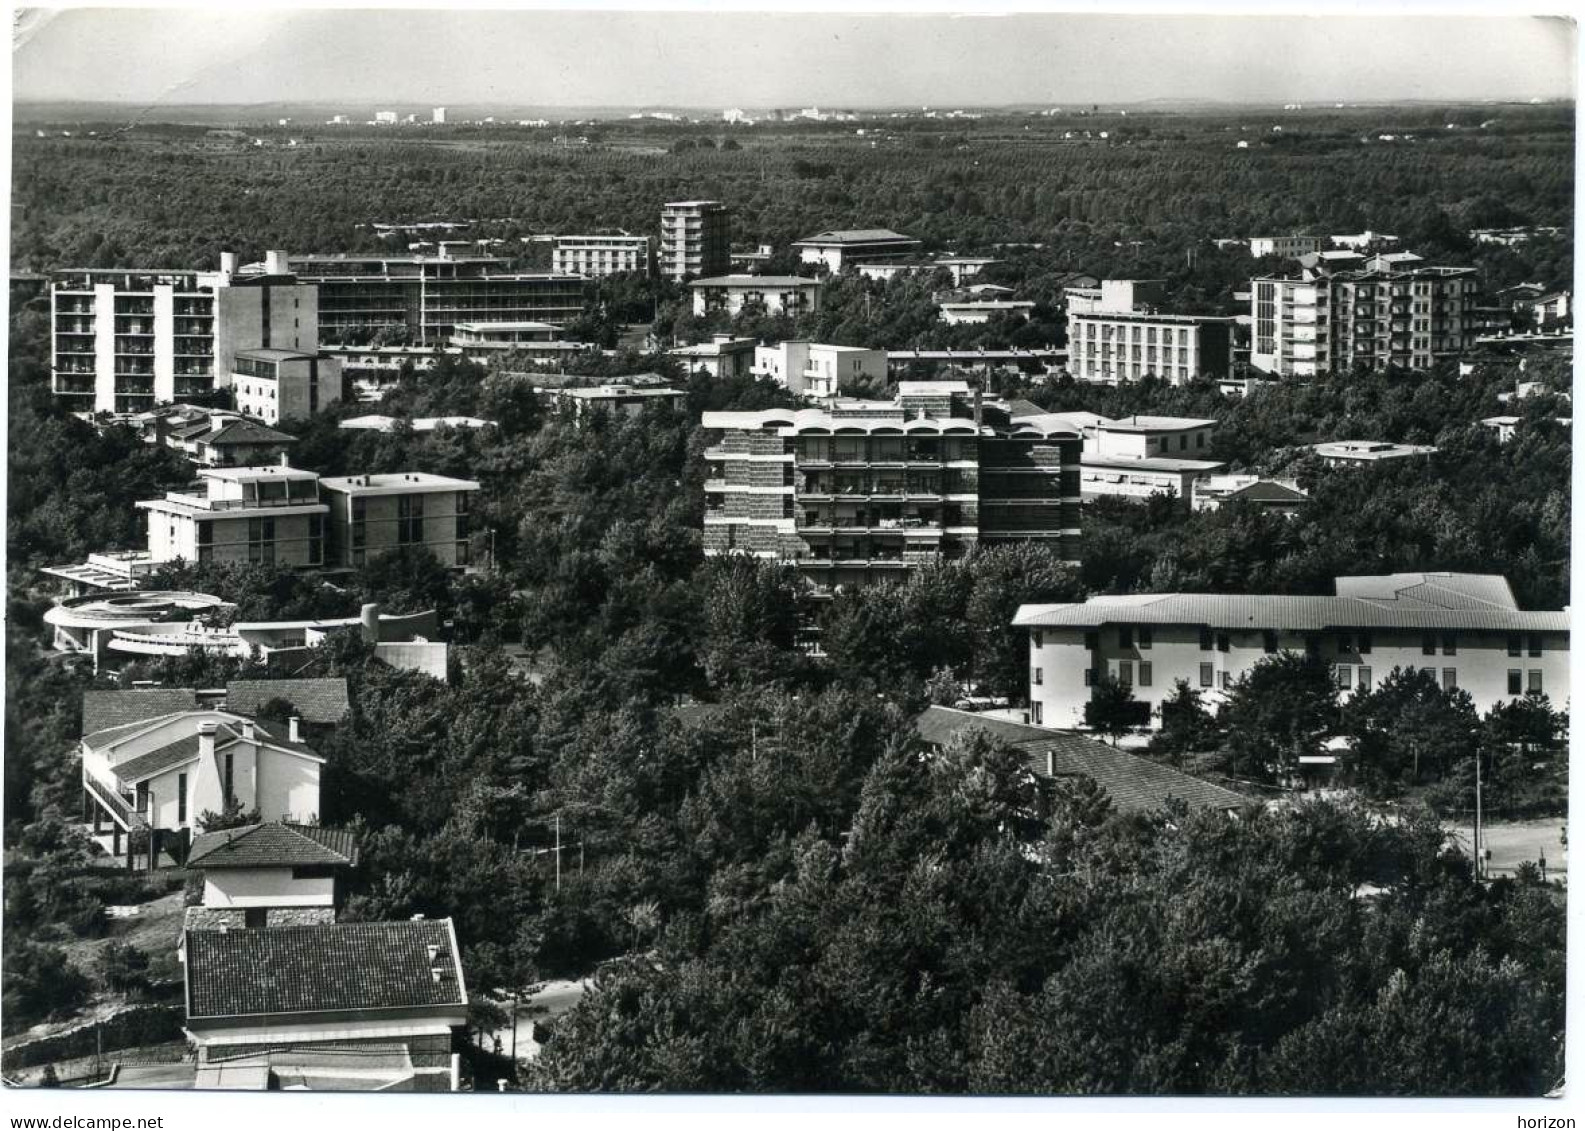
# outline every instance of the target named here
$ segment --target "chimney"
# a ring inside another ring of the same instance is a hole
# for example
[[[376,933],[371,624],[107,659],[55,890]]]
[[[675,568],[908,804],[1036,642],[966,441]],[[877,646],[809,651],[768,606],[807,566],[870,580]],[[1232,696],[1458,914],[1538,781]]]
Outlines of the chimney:
[[[213,721],[205,721],[198,724],[197,731],[199,743],[199,754],[201,762],[213,762],[215,747],[215,736],[219,725]]]
[[[279,466],[288,468],[289,464],[288,454],[286,452],[282,452],[279,457]]]
[[[225,282],[229,283],[235,273],[237,265],[236,253],[225,251],[220,254],[220,274]]]
[[[255,724],[253,720],[249,719],[244,719],[241,725],[242,737],[247,741],[251,742],[255,740],[256,735]]]
[[[290,273],[287,257],[287,253],[283,250],[271,250],[266,252],[265,266],[267,275],[285,275]]]
[[[371,644],[379,643],[379,605],[375,603],[363,604],[360,610],[360,618],[361,632],[365,642]]]
[[[288,719],[288,740],[294,743],[302,743],[300,724],[301,726],[301,718],[297,716],[293,716]]]

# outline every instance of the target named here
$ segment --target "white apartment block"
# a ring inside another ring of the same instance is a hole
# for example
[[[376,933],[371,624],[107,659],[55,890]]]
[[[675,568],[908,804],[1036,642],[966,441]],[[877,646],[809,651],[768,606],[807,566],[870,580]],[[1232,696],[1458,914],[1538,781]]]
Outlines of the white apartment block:
[[[324,522],[329,508],[320,501],[317,473],[280,466],[199,469],[199,481],[187,490],[167,492],[163,499],[138,501],[134,506],[147,513],[147,553],[149,561],[160,563],[177,561],[250,563],[267,566],[318,567],[324,564]]]
[[[1336,578],[1336,597],[1170,593],[1097,596],[1079,604],[1022,605],[1012,623],[1029,631],[1031,722],[1052,727],[1079,727],[1098,676],[1105,673],[1131,688],[1134,698],[1156,711],[1181,679],[1204,694],[1207,707],[1219,709],[1233,684],[1263,658],[1287,651],[1311,654],[1328,663],[1343,697],[1374,688],[1396,668],[1426,670],[1445,688],[1468,691],[1478,712],[1530,693],[1545,694],[1566,710],[1569,684],[1569,616],[1567,612],[1520,610],[1504,577],[1440,572]]]
[[[263,273],[238,279],[235,255],[224,253],[218,272],[69,269],[56,273],[51,284],[52,390],[69,411],[126,413],[142,411],[228,386],[237,349],[268,347],[314,352],[318,343],[318,291],[314,285],[300,283],[289,273],[283,252],[270,252]]]
[[[552,271],[556,274],[574,274],[589,277],[602,277],[616,274],[633,273],[648,275],[652,269],[653,256],[651,237],[622,234],[557,236],[552,251]]]
[[[814,343],[791,339],[774,346],[760,346],[755,349],[753,372],[776,382],[795,394],[812,399],[823,399],[837,396],[841,382],[877,381],[884,383],[887,377],[888,355],[885,350]]]
[[[1230,369],[1233,319],[1134,312],[1076,312],[1070,308],[1068,316],[1068,369],[1075,380],[1112,384],[1154,376],[1178,385],[1202,376],[1216,378],[1226,376]]]
[[[1249,240],[1250,255],[1255,258],[1271,257],[1292,258],[1321,251],[1328,243],[1327,238],[1322,236],[1296,235],[1287,236],[1253,237]]]
[[[268,425],[274,425],[283,420],[306,419],[341,401],[342,379],[340,362],[332,358],[289,350],[251,349],[237,352],[233,365],[232,383],[237,410]]]
[[[767,314],[786,314],[795,316],[818,311],[822,285],[817,280],[794,276],[750,275],[739,274],[698,279],[689,284],[693,299],[693,312],[700,316],[721,310],[734,315],[747,309],[758,309]]]

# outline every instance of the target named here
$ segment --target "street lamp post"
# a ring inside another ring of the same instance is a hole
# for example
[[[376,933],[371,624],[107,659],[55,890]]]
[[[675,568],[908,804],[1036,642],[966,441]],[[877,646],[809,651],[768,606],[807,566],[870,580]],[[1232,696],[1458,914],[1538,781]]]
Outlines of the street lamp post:
[[[1475,813],[1473,833],[1474,859],[1474,877],[1477,882],[1481,879],[1481,830],[1482,808],[1481,775],[1481,754],[1478,747],[1475,753]]]

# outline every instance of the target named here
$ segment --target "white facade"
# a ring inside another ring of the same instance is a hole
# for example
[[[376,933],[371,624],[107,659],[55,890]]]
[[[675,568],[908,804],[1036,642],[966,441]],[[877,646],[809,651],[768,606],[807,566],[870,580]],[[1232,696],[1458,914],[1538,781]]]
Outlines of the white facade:
[[[323,563],[324,520],[329,510],[319,499],[317,474],[284,466],[242,468],[202,468],[198,472],[205,493],[168,492],[163,499],[138,501],[135,505],[148,513],[147,547],[150,560],[161,563],[182,560],[194,562],[238,562],[315,568]]]
[[[793,276],[728,275],[699,279],[690,284],[693,300],[693,313],[700,316],[721,310],[735,316],[746,308],[758,308],[769,314],[786,314],[795,316],[818,311],[821,286],[817,280]]]
[[[1320,251],[1327,245],[1327,237],[1302,235],[1268,237],[1252,237],[1249,242],[1251,257],[1258,258],[1274,256],[1285,258],[1292,258]]]
[[[1020,315],[1027,318],[1034,309],[1035,303],[1031,301],[986,300],[982,301],[948,302],[940,304],[938,309],[942,320],[949,324],[984,324],[996,316]]]
[[[837,396],[841,382],[876,381],[885,382],[887,374],[888,351],[793,340],[755,348],[753,372],[777,382],[795,394],[815,399]]]
[[[557,274],[575,274],[590,277],[600,277],[623,273],[649,274],[652,267],[652,245],[649,237],[624,234],[557,236],[552,251],[552,271]]]
[[[750,373],[754,361],[757,343],[753,338],[734,338],[729,335],[715,335],[711,342],[669,349],[668,355],[679,359],[690,374],[702,371],[712,378],[744,375]]]

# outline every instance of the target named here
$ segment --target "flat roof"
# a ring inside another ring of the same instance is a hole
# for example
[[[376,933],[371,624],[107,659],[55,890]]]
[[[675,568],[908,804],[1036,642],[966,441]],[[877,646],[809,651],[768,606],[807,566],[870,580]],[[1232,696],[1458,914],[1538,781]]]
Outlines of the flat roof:
[[[1176,459],[1164,457],[1150,457],[1138,458],[1105,456],[1087,453],[1082,453],[1080,461],[1081,467],[1097,467],[1118,470],[1131,470],[1189,474],[1212,471],[1226,466],[1225,462],[1189,459]],[[1020,424],[1030,423],[1021,419]]]
[[[235,356],[274,361],[306,359],[311,360],[315,358],[316,354],[302,351],[263,347],[236,350]]]
[[[700,279],[690,282],[689,287],[723,286],[728,287],[804,286],[819,286],[818,280],[795,276],[757,275],[749,274],[730,274]]]
[[[961,393],[967,394],[973,390],[967,382],[946,380],[947,381],[898,381],[897,388],[900,396],[922,396]]]
[[[204,478],[235,482],[251,482],[266,479],[282,479],[291,481],[314,480],[319,478],[318,473],[279,465],[265,465],[233,468],[200,468],[197,473]]]
[[[400,472],[398,473],[372,474],[320,479],[321,486],[329,490],[356,496],[403,494],[418,491],[473,491],[481,488],[477,481],[459,479],[423,472]]]
[[[1437,450],[1434,446],[1402,444],[1382,441],[1350,440],[1318,443],[1308,447],[1325,457],[1348,458],[1363,460],[1374,460],[1433,453]]]
[[[753,338],[723,340],[672,348],[667,351],[670,355],[687,356],[717,356],[724,352],[736,352],[755,348],[759,342]]]
[[[561,328],[551,323],[536,321],[520,321],[478,322],[455,323],[453,330],[480,333],[494,331],[523,330],[527,329],[540,330],[557,330]]]
[[[1125,433],[1145,433],[1159,431],[1175,431],[1197,429],[1216,426],[1218,422],[1213,419],[1185,418],[1166,416],[1136,415],[1130,417],[1107,421],[1096,421],[1101,430]]]

